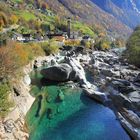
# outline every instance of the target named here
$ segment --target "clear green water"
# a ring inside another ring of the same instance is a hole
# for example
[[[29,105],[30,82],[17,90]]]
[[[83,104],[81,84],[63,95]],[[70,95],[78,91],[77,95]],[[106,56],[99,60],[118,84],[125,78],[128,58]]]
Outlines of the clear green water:
[[[68,83],[64,85],[62,84],[53,83],[41,80],[41,75],[37,72],[33,72],[31,76],[33,83],[32,82],[33,87],[30,93],[37,98],[36,99],[30,110],[27,114],[26,118],[28,126],[30,133],[30,140],[130,140],[129,136],[126,133],[120,125],[111,110],[99,104],[85,96],[81,89],[77,88],[71,88]]]

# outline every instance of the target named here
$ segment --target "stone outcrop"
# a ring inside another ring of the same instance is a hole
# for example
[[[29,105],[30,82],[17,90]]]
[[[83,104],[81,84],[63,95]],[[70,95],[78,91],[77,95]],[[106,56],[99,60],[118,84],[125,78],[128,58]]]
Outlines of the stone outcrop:
[[[64,63],[62,64],[61,64],[49,67],[45,69],[41,70],[41,73],[46,79],[54,81],[64,82],[69,80],[70,74],[72,71],[72,67],[69,65],[65,63]]]
[[[98,52],[94,51],[91,57],[93,59],[90,61],[94,62],[88,68],[91,73],[94,77],[94,79],[93,83],[97,86],[96,90],[88,90],[90,89],[85,90],[86,94],[92,98],[102,103],[110,108],[115,114],[117,118],[125,129],[131,136],[132,138],[136,140],[140,140],[140,91],[139,87],[140,79],[139,69],[134,67],[123,61],[121,62],[118,56],[118,54],[111,52]],[[98,88],[98,92],[96,91]]]
[[[83,91],[84,89],[84,93],[85,93],[90,97],[103,104],[106,104],[104,103],[108,101],[107,95],[104,93],[98,91],[93,88],[87,89],[89,88],[84,88]]]

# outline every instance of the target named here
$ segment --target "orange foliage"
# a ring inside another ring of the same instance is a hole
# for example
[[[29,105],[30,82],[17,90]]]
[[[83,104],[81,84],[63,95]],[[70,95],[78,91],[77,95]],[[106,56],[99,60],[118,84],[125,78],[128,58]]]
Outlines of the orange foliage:
[[[42,3],[42,7],[41,5],[42,10],[45,10],[49,8],[50,7],[46,4],[48,3],[43,2],[45,3]]]
[[[17,60],[16,60],[18,63],[17,62],[18,66],[22,66],[28,63],[28,55],[29,55],[27,51],[26,50],[25,46],[22,45],[18,43],[16,44],[15,45],[13,49],[13,53],[15,54]]]
[[[40,46],[33,44],[23,44],[11,41],[9,42],[8,42],[6,46],[4,46],[0,47],[0,79],[3,79],[1,78],[6,77],[13,74],[21,67],[29,63],[29,61],[33,59],[35,57],[43,54],[43,50],[42,50],[41,46]]]
[[[10,20],[12,24],[16,24],[18,21],[18,17],[16,15],[12,15],[10,19]]]
[[[9,75],[13,74],[16,69],[17,68],[16,63],[14,60],[14,55],[11,53],[12,49],[13,48],[7,47],[0,47],[0,79],[1,79],[8,76]]]
[[[80,41],[78,40],[71,39],[67,40],[64,42],[66,46],[79,46],[80,45]]]

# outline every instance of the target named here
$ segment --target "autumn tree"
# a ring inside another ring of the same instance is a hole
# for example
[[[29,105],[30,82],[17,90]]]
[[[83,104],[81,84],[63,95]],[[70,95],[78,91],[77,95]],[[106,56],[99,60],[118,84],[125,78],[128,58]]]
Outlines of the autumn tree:
[[[100,50],[106,50],[110,49],[111,45],[111,42],[106,38],[98,38],[95,40],[95,44],[94,48]]]
[[[41,8],[44,12],[47,8],[48,10],[48,6],[47,3],[43,2],[41,6]]]
[[[17,24],[18,20],[18,17],[16,15],[12,15],[10,19],[11,23],[13,24]]]
[[[5,78],[14,73],[14,72],[17,68],[16,63],[14,60],[15,57],[13,53],[10,52],[12,52],[12,48],[11,47],[7,47],[3,46],[4,47],[0,47],[0,79],[1,79]]]

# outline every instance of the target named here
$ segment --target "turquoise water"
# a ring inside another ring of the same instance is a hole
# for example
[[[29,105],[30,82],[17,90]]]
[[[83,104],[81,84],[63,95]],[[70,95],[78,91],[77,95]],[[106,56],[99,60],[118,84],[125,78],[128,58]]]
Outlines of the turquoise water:
[[[130,140],[129,136],[128,136],[114,116],[113,112],[109,109],[101,105],[84,95],[83,91],[75,85],[72,89],[71,84],[59,84],[50,82],[43,80],[40,74],[37,72],[32,74],[32,78],[33,77],[32,81],[33,88],[32,86],[31,94],[36,97],[36,99],[30,110],[27,114],[26,118],[28,126],[30,133],[30,140]]]

